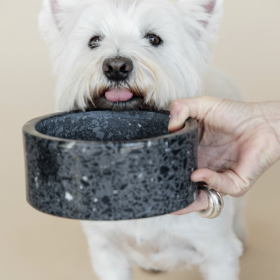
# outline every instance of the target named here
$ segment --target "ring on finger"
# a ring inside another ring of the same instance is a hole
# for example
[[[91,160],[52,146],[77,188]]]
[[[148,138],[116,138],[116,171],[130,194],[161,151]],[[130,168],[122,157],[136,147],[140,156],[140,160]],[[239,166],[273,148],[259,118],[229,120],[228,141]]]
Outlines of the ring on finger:
[[[201,186],[203,187],[199,187],[199,190],[205,191],[207,193],[208,197],[209,205],[208,209],[201,211],[197,212],[201,217],[209,219],[213,219],[219,216],[221,213],[224,206],[224,201],[222,196],[223,195],[218,192],[205,186]]]

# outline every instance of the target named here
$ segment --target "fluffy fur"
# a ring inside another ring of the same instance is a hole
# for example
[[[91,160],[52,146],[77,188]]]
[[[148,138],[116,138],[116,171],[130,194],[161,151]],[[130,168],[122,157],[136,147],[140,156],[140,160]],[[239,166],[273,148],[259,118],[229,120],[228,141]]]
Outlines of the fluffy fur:
[[[211,48],[222,14],[222,0],[44,0],[39,19],[40,31],[50,50],[55,72],[58,76],[58,80],[55,97],[58,110],[65,111],[73,109],[86,109],[94,107],[111,106],[117,109],[126,109],[150,106],[167,110],[173,100],[184,97],[190,97],[200,94],[205,73],[211,57]],[[236,208],[233,198],[226,196],[224,209],[221,216],[214,220],[205,220],[194,213],[180,217],[170,215],[148,219],[116,222],[83,222],[84,231],[87,235],[93,267],[101,280],[132,280],[131,267],[133,262],[147,270],[171,271],[177,267],[183,268],[193,265],[199,265],[205,280],[237,280],[239,270],[238,259],[242,252],[242,246],[233,229],[234,223],[240,237],[244,237],[244,232],[241,207]],[[119,56],[128,57],[133,63],[134,69],[126,81],[113,82],[107,79],[101,69],[105,59]],[[122,104],[110,104],[104,98],[104,93],[111,88],[129,89],[138,98]],[[162,39],[163,43],[156,47],[151,45],[145,35],[154,33]],[[93,36],[100,36],[101,40],[97,48],[93,49],[89,48],[88,43]],[[224,82],[222,88],[215,89],[215,94],[223,90],[229,92],[229,98],[237,99],[235,90],[227,90]]]

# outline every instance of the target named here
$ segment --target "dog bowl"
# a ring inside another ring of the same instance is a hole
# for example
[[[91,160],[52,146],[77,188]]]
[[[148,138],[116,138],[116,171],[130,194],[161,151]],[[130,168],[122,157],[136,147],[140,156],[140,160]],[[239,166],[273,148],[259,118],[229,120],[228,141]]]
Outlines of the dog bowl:
[[[122,220],[143,218],[167,214],[182,209],[194,202],[197,196],[197,184],[190,181],[190,176],[197,166],[198,129],[196,121],[192,119],[187,120],[183,129],[173,134],[168,132],[169,112],[163,111],[129,111],[118,112],[99,110],[86,112],[77,111],[66,113],[55,114],[34,119],[25,124],[23,128],[26,164],[27,200],[30,205],[42,212],[61,217],[85,220]]]

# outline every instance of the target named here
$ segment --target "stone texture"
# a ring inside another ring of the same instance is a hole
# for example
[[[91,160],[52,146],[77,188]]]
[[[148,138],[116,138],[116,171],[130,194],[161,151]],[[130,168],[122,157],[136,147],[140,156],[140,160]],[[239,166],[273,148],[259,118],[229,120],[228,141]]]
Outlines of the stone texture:
[[[190,176],[197,166],[197,147],[198,143],[197,126],[195,120],[188,120],[184,129],[179,132],[172,134],[168,133],[169,112],[159,111],[120,112],[102,111],[92,111],[88,112],[74,112],[38,118],[27,123],[23,128],[26,160],[27,192],[27,200],[37,210],[60,217],[89,220],[119,220],[143,218],[167,214],[186,207],[196,199],[198,186],[190,181]]]

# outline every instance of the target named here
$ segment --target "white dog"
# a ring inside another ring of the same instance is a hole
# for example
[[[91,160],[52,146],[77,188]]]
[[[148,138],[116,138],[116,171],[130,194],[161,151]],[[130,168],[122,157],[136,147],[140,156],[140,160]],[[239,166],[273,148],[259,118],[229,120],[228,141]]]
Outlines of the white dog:
[[[179,98],[199,95],[202,88],[211,88],[216,95],[238,100],[238,94],[226,79],[214,72],[209,78],[211,85],[202,84],[211,56],[211,48],[222,14],[222,0],[44,0],[39,22],[41,32],[50,49],[55,71],[58,75],[56,98],[58,110],[66,111],[74,109],[109,108],[114,110],[133,109],[148,107],[155,107],[168,110],[171,102]],[[88,240],[93,267],[101,280],[132,280],[131,269],[133,262],[146,270],[169,271],[177,267],[185,268],[191,265],[199,265],[204,278],[208,280],[237,280],[239,272],[239,257],[242,253],[242,245],[236,234],[241,238],[245,236],[241,207],[230,197],[226,197],[224,210],[219,218],[212,220],[203,219],[195,213],[179,217],[168,215],[149,219],[114,222],[82,222]]]

